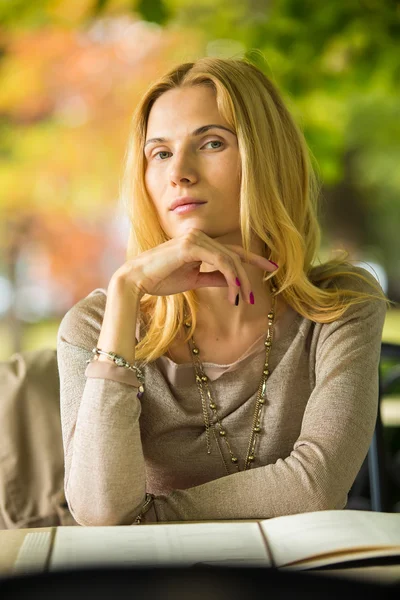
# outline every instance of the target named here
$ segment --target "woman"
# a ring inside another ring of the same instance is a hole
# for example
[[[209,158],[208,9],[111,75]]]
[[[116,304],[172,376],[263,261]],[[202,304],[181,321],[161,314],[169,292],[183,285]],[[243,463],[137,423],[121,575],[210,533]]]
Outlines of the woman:
[[[132,222],[127,261],[112,275],[107,290],[96,290],[66,313],[59,330],[58,355],[61,386],[61,414],[65,462],[65,492],[71,513],[81,525],[114,525],[158,521],[267,518],[286,514],[345,507],[349,490],[366,455],[374,429],[377,407],[380,342],[388,301],[372,275],[340,258],[318,266],[313,265],[321,239],[316,213],[317,191],[303,136],[294,123],[273,83],[247,60],[203,59],[179,66],[156,82],[143,97],[135,112],[122,190]]]

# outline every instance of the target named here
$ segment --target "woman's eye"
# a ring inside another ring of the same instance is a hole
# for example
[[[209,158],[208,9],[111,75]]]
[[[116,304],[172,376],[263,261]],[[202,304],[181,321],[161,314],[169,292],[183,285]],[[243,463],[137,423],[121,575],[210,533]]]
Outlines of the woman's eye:
[[[219,140],[213,140],[208,142],[204,145],[212,144],[216,144],[215,143],[219,144],[223,144],[223,142]]]
[[[170,154],[169,152],[165,151],[161,151],[157,153],[153,156],[157,157],[161,154]],[[161,158],[160,160],[162,160]]]
[[[171,154],[170,152],[166,151],[160,151],[155,154],[154,157],[157,158],[162,161],[165,159],[160,156],[160,155],[165,154]],[[209,145],[210,144],[219,144],[223,145],[223,142],[219,140],[213,140],[208,142],[202,147]],[[222,146],[216,147],[214,146],[215,149],[217,149],[221,147]]]

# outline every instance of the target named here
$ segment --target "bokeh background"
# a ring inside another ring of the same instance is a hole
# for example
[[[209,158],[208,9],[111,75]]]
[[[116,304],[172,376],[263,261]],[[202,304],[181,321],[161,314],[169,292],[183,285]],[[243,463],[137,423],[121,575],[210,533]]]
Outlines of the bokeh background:
[[[400,68],[400,4],[393,0],[351,0],[327,3],[313,0],[71,0],[0,0],[0,360],[5,360],[14,352],[55,345],[58,323],[72,305],[97,287],[107,287],[110,276],[124,260],[129,223],[119,204],[119,187],[131,116],[137,101],[150,82],[179,62],[191,61],[201,56],[249,57],[277,83],[303,131],[319,167],[322,186],[320,217],[323,231],[322,260],[343,247],[349,251],[352,259],[375,274],[391,301],[400,302],[400,115],[399,92]],[[400,344],[400,304],[388,311],[383,338]]]

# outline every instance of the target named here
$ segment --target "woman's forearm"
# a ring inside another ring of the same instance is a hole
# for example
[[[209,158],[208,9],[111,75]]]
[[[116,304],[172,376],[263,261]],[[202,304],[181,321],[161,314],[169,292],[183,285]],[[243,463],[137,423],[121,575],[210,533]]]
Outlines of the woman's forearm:
[[[74,428],[67,432],[65,425],[66,475],[66,495],[73,516],[81,525],[111,525],[132,523],[145,496],[145,467],[140,435],[139,422],[141,407],[134,385],[102,377],[102,370],[112,369],[118,377],[124,370],[102,355],[94,362],[109,363],[98,365],[95,374],[85,376],[86,364],[79,355],[79,350],[64,342],[59,347],[60,356],[65,372],[62,379],[67,382],[74,377],[76,386],[62,385],[62,405],[76,406],[76,423]],[[121,280],[110,282],[105,310],[97,346],[106,351],[112,351],[123,356],[129,363],[135,360],[135,333],[140,298],[128,294]],[[80,377],[76,380],[78,369]]]
[[[108,379],[88,378],[81,400],[70,452],[68,469],[66,473],[65,492],[71,511],[76,521],[82,525],[94,526],[132,524],[140,509],[145,496],[145,466],[141,441],[139,422],[141,406],[136,394],[137,390],[131,386]]]

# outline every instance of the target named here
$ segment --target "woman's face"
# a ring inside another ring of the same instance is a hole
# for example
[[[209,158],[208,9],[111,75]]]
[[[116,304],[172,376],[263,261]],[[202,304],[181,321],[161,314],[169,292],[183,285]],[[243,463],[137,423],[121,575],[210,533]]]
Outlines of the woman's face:
[[[190,227],[198,228],[213,238],[231,234],[240,238],[239,206],[240,198],[240,158],[236,134],[218,112],[215,94],[211,88],[204,86],[197,86],[188,88],[170,90],[161,95],[152,106],[148,121],[145,150],[145,185],[157,211],[161,225],[168,237],[173,238],[182,234]],[[182,195],[205,201],[190,212],[181,213],[171,210],[171,203]],[[219,125],[227,129],[213,127],[206,131],[194,133],[198,129],[211,125]],[[165,138],[161,140],[149,142],[152,138]]]

